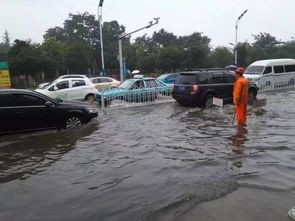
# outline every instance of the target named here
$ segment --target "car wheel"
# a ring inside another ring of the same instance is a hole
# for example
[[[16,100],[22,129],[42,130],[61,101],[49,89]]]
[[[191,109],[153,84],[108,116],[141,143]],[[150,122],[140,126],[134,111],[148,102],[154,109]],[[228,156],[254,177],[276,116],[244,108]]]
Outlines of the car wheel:
[[[294,79],[290,79],[292,80],[289,80],[288,85],[289,86],[293,86],[294,84]]]
[[[250,101],[248,101],[250,105],[252,105],[256,99],[257,92],[254,90],[249,90],[248,99]]]
[[[94,94],[88,94],[85,98],[86,101],[89,101],[91,97],[94,97]]]
[[[212,94],[208,94],[205,99],[205,107],[208,108],[212,107],[213,105],[213,95]]]
[[[67,129],[69,128],[73,128],[80,127],[82,123],[81,118],[79,116],[75,115],[72,115],[66,118],[64,127]]]

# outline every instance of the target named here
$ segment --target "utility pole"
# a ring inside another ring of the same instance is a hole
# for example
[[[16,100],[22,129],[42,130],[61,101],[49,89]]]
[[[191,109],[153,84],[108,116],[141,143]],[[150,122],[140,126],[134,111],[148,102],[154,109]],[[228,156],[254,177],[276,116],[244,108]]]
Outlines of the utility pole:
[[[237,51],[238,41],[237,43],[238,28],[238,24],[239,20],[243,17],[248,10],[245,10],[238,18],[236,22],[235,29],[236,30],[235,37],[235,54],[234,52],[235,56],[235,65],[237,65],[237,55],[238,57]]]
[[[126,34],[123,34],[118,37],[119,51],[119,55],[120,71],[120,81],[123,82],[124,80],[123,70],[123,66],[122,49],[122,39],[133,34],[134,33],[135,33],[144,29],[147,29],[159,23],[159,19],[161,18],[157,17],[159,18],[154,18],[154,20],[150,21],[148,25],[131,32]]]
[[[99,24],[100,34],[100,38],[101,54],[102,70],[102,75],[106,74],[105,73],[104,60],[103,43],[102,30],[102,11],[103,1],[105,0],[100,0],[98,8],[98,16]]]

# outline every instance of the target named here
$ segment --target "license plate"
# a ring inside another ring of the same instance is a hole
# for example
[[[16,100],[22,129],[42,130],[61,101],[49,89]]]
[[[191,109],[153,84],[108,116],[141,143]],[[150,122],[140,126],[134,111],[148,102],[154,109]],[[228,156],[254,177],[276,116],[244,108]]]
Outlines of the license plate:
[[[178,90],[183,91],[185,90],[185,87],[183,86],[178,86]]]

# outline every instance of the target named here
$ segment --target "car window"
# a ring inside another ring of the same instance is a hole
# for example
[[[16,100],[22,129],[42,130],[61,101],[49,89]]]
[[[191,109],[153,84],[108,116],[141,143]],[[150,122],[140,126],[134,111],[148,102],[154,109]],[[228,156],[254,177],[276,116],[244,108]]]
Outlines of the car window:
[[[72,80],[72,87],[74,87],[85,86],[86,84],[84,80]]]
[[[139,81],[134,82],[132,86],[131,85],[131,89],[135,89],[144,88],[144,84],[143,80],[139,80]]]
[[[55,85],[58,91],[59,90],[65,89],[69,88],[69,81],[64,81],[60,82]]]
[[[264,71],[263,74],[267,74],[272,72],[272,67],[271,66],[267,66]]]
[[[231,74],[226,74],[225,72],[224,77],[224,81],[227,83],[234,83],[235,81],[235,76]]]
[[[224,83],[224,77],[222,73],[213,73],[210,79],[210,83],[215,84]]]
[[[284,67],[282,66],[274,66],[274,72],[277,73],[283,73],[284,71]]]
[[[209,75],[208,73],[199,73],[198,76],[198,82],[196,83],[201,84],[207,84],[208,83],[208,79]]]
[[[155,80],[157,85],[157,86],[162,87],[166,85],[166,84],[162,82],[159,80]]]
[[[176,84],[192,85],[198,84],[197,83],[197,79],[198,79],[196,74],[192,73],[191,74],[189,73],[183,73],[185,74],[180,74],[176,80]]]
[[[12,95],[8,94],[0,94],[0,107],[6,107],[13,106],[14,104],[13,100]]]
[[[100,80],[98,79],[92,79],[92,81],[91,79],[92,83],[100,83]]]
[[[14,97],[15,105],[18,106],[35,106],[44,105],[46,101],[46,100],[43,99],[36,96],[24,94],[14,94],[13,97]]]
[[[152,79],[144,81],[146,82],[146,87],[148,88],[152,88],[157,87],[157,83],[156,82],[154,79]]]
[[[295,72],[295,65],[286,65],[285,68],[285,72]]]

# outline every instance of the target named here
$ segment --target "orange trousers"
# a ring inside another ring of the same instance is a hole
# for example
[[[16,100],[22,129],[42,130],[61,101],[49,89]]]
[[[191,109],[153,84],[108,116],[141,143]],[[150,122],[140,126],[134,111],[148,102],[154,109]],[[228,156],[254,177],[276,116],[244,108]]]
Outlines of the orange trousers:
[[[247,119],[247,103],[240,103],[240,104],[236,106],[236,120],[238,124],[245,124]]]

